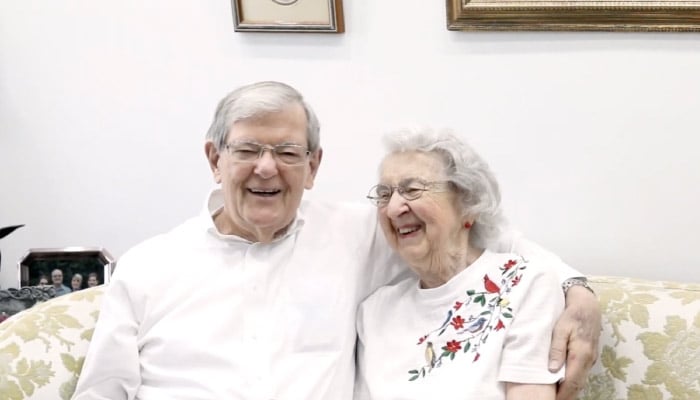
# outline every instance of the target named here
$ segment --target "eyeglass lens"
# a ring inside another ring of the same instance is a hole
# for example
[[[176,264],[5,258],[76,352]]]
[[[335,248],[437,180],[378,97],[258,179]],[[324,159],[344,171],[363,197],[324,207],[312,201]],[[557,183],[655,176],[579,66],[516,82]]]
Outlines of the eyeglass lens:
[[[265,150],[270,150],[273,156],[278,161],[287,165],[295,165],[302,164],[309,152],[305,147],[296,144],[264,145],[252,142],[241,142],[239,143],[233,143],[226,145],[234,161],[243,162],[254,162],[261,157]]]

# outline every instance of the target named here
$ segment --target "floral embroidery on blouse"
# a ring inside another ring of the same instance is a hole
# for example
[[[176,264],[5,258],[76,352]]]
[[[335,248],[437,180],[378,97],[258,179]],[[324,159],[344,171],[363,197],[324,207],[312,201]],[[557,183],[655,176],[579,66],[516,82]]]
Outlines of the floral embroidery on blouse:
[[[522,277],[522,271],[526,269],[527,263],[524,259],[520,258],[516,260],[510,260],[498,268],[501,272],[500,277],[484,275],[483,280],[483,291],[477,291],[472,289],[465,291],[466,297],[458,299],[446,313],[446,317],[441,326],[421,336],[416,344],[424,349],[424,353],[426,364],[419,368],[408,371],[410,382],[422,377],[441,366],[444,359],[454,360],[458,354],[468,354],[473,355],[472,362],[477,362],[480,357],[479,349],[482,344],[486,342],[491,333],[503,330],[513,317],[513,311],[509,304],[508,295],[514,287],[518,285]],[[449,340],[440,337],[448,331]]]

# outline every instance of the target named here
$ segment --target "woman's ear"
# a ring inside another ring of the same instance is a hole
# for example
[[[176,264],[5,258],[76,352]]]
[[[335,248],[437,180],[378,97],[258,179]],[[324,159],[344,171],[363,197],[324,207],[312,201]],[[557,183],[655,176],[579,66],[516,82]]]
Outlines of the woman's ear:
[[[462,216],[462,226],[467,230],[471,228],[475,222],[476,217],[474,215],[468,214]]]

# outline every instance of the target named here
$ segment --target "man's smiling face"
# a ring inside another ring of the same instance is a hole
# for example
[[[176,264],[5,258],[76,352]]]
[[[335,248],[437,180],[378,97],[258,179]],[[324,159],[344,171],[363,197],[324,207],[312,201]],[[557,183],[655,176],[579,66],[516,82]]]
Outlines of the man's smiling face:
[[[224,195],[224,209],[217,222],[217,226],[222,233],[234,234],[256,242],[269,242],[292,222],[295,216],[305,189],[311,189],[321,156],[320,149],[310,154],[303,164],[289,166],[278,162],[271,151],[264,151],[262,157],[252,162],[236,162],[225,148],[212,155],[212,148],[207,149],[216,181],[221,184]],[[299,104],[294,103],[280,111],[236,122],[230,128],[226,142],[252,142],[265,145],[293,144],[307,147],[307,119],[303,107]]]

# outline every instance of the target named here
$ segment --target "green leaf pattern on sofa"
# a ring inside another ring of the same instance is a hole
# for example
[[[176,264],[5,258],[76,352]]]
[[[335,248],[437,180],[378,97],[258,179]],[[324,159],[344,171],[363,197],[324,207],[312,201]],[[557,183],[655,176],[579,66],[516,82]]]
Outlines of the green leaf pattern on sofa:
[[[0,392],[9,400],[20,400],[25,398],[24,394],[28,395],[32,395],[36,388],[47,384],[54,374],[50,369],[51,365],[43,360],[34,360],[30,362],[25,358],[19,358],[20,352],[20,347],[14,343],[7,346],[0,348]],[[15,365],[13,369],[12,364]]]
[[[85,354],[98,316],[103,287],[99,285],[97,288],[87,289],[46,301],[13,316],[0,324],[0,391],[2,400],[45,399],[56,399],[69,400],[73,394],[83,363]]]
[[[579,400],[622,399],[637,400],[700,400],[700,285],[644,281],[627,278],[596,277],[589,280],[598,294],[603,315],[603,331],[601,335],[601,353],[598,361],[592,370],[586,387],[579,395]]]
[[[637,335],[644,347],[644,355],[653,362],[647,370],[645,380],[649,385],[656,385],[663,384],[675,399],[700,399],[700,365],[698,361],[700,357],[700,313],[697,313],[689,327],[686,320],[674,315],[666,317],[666,324],[663,332],[647,332]]]

